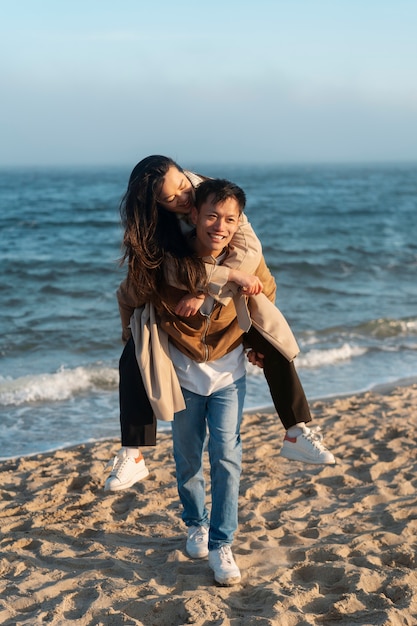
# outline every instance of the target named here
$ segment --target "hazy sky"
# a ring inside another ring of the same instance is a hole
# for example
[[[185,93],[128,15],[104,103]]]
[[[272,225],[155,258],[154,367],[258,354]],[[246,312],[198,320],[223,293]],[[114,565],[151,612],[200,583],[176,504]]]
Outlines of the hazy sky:
[[[0,121],[0,165],[31,164],[133,164],[149,153],[169,154],[181,163],[363,161],[417,160],[417,0],[157,0],[0,0],[0,54],[1,86]]]

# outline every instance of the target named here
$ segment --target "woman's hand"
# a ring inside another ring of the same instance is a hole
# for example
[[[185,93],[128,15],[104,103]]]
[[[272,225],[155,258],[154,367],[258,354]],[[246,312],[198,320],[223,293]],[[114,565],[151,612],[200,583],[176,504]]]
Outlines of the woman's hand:
[[[263,291],[263,285],[261,281],[257,276],[244,273],[239,270],[230,269],[229,280],[236,283],[240,288],[241,292],[248,296],[257,295]]]
[[[188,294],[180,300],[175,309],[175,314],[179,316],[185,317],[189,317],[194,315],[198,312],[202,305],[205,299],[205,295],[203,294],[199,296],[193,296],[190,294]]]

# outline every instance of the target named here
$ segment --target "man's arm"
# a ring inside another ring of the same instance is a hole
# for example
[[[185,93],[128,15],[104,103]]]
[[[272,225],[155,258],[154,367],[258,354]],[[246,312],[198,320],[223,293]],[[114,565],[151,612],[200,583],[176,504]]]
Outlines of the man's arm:
[[[229,282],[234,283],[236,287],[240,290],[242,294],[249,296],[256,295],[262,292],[263,288],[263,285],[260,279],[255,275],[247,274],[239,270],[229,269]],[[195,315],[199,310],[203,304],[205,299],[208,294],[203,293],[197,296],[187,293],[181,299],[178,303],[175,309],[176,314],[183,317],[189,317]]]

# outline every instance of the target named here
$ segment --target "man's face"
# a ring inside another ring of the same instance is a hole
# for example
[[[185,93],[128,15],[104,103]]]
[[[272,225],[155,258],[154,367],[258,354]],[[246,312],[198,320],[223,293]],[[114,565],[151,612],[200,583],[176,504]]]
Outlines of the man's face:
[[[235,198],[229,198],[221,203],[214,203],[214,194],[211,194],[201,206],[199,212],[194,206],[191,212],[191,218],[196,227],[196,250],[199,256],[219,256],[225,247],[229,244],[239,225],[240,212],[238,203]]]
[[[190,182],[183,172],[180,172],[176,167],[171,166],[165,175],[163,183],[158,195],[158,201],[161,206],[170,211],[179,214],[189,214],[194,204],[194,190]]]

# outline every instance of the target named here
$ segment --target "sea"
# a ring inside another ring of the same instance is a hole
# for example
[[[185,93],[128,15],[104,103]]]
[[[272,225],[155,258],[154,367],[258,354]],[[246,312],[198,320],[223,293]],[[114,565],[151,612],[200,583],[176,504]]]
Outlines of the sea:
[[[118,208],[132,168],[120,167],[18,168],[0,169],[0,458],[4,460],[53,450],[86,442],[119,437],[118,386],[118,361],[122,350],[120,322],[115,292],[126,271],[120,264],[122,232]],[[247,196],[246,212],[263,245],[264,255],[277,283],[277,303],[289,321],[302,349],[295,363],[308,398],[313,400],[365,391],[383,385],[412,383],[417,380],[417,164],[337,165],[205,165],[184,162],[183,166],[206,175],[227,178],[242,186]],[[248,364],[246,410],[271,407],[271,399],[261,370]],[[161,430],[169,428],[168,424],[159,424]]]

